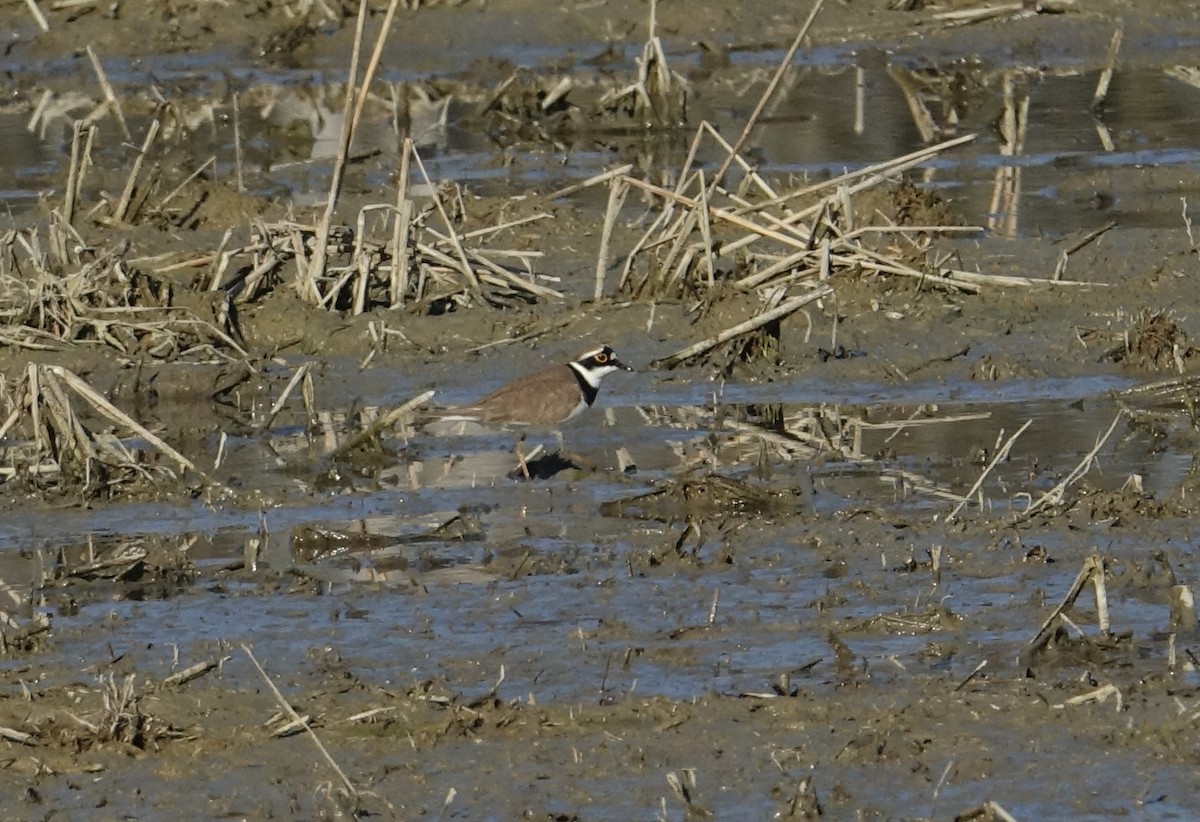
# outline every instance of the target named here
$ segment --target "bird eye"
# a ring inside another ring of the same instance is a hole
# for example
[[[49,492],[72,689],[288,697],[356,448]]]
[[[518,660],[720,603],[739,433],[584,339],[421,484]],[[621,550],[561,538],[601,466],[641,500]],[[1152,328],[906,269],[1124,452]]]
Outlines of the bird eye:
[[[602,352],[594,356],[595,361],[599,364],[605,364],[609,359],[609,354]]]

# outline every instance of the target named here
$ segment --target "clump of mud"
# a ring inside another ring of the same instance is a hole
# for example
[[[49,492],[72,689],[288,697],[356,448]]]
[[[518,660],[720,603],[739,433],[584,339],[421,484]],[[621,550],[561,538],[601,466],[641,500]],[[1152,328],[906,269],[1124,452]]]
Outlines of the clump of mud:
[[[1125,333],[1125,339],[1123,343],[1110,351],[1108,355],[1112,360],[1138,370],[1150,371],[1173,370],[1183,372],[1185,362],[1195,356],[1196,350],[1189,342],[1189,337],[1171,310],[1154,310],[1144,309],[1136,315],[1132,325]]]

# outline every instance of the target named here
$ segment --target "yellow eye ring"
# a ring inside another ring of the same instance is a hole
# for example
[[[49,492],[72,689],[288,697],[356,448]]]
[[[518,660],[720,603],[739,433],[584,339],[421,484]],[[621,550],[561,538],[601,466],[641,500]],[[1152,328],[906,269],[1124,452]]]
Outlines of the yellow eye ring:
[[[597,363],[602,364],[606,363],[609,358],[607,354],[602,352],[595,355],[594,359]]]

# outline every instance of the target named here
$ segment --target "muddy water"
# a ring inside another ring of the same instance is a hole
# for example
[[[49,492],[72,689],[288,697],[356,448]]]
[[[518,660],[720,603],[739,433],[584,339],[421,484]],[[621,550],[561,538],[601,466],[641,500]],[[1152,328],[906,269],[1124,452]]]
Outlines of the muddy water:
[[[1173,623],[1167,600],[1174,582],[1195,583],[1194,460],[1199,448],[1186,403],[1112,396],[1161,375],[1120,369],[1103,355],[1139,308],[1173,307],[1194,332],[1193,243],[1183,236],[1182,197],[1194,191],[1197,91],[1162,72],[1186,46],[1165,23],[1157,38],[1163,54],[1121,70],[1101,114],[1088,111],[1098,56],[1080,59],[1067,41],[1037,49],[1045,74],[999,69],[1024,50],[1003,28],[953,61],[914,60],[910,41],[885,62],[871,48],[819,47],[787,81],[748,151],[766,175],[826,175],[909,152],[937,133],[979,133],[976,143],[935,160],[916,180],[950,197],[961,220],[991,229],[959,246],[975,265],[1043,274],[1059,247],[1037,242],[1120,222],[1082,272],[1114,289],[959,298],[877,283],[844,285],[840,324],[816,314],[817,333],[853,339],[865,356],[819,365],[815,343],[794,344],[773,382],[711,382],[701,370],[610,378],[598,408],[563,432],[580,464],[534,482],[513,481],[512,436],[495,432],[449,439],[413,427],[388,438],[381,458],[333,466],[322,460],[332,441],[357,427],[363,408],[389,407],[436,383],[440,403],[460,403],[602,331],[629,337],[621,355],[641,364],[677,348],[690,324],[643,329],[607,303],[557,336],[478,359],[462,353],[482,325],[469,317],[441,332],[404,317],[418,344],[358,372],[366,336],[347,362],[325,357],[315,421],[290,405],[265,437],[230,434],[217,408],[162,405],[152,414],[231,495],[84,506],[77,499],[9,500],[0,530],[0,572],[10,613],[52,618],[45,642],[4,656],[0,726],[33,734],[32,743],[10,742],[0,792],[13,816],[311,818],[337,816],[336,776],[303,736],[274,739],[265,724],[278,707],[241,646],[252,647],[288,700],[310,716],[372,815],[402,818],[814,818],[816,801],[831,818],[953,818],[994,800],[1019,819],[1191,818],[1197,811],[1195,625]],[[627,159],[650,175],[679,167],[690,132],[647,140],[609,133],[572,143],[499,145],[469,128],[459,103],[425,141],[432,172],[502,196],[565,184]],[[311,75],[261,68],[236,73],[249,90],[273,84],[316,125],[302,139],[243,107],[249,189],[302,202],[324,194],[338,106],[295,91]],[[63,122],[34,137],[23,113],[0,115],[0,185],[15,213],[62,181]],[[736,134],[779,54],[775,46],[731,50],[729,65],[697,79],[693,112]],[[1022,650],[1095,550],[1106,557],[1111,636],[1102,636],[1090,591],[1046,651],[1018,664]],[[109,70],[120,86],[149,70],[185,101],[222,94],[214,65],[226,51],[134,63],[116,57]],[[375,111],[350,186],[390,192],[396,137]],[[101,676],[141,683],[140,734],[105,734]],[[1064,479],[1130,403],[1134,421],[1121,420],[1061,509],[1023,522],[1020,511]],[[595,230],[596,193],[576,198],[584,217],[545,229],[550,271],[570,269],[557,256]],[[192,133],[194,157],[217,156],[220,179],[233,176],[232,126],[226,109]],[[953,523],[947,516],[1006,440],[1031,422]],[[159,684],[170,674],[204,659],[221,665],[188,685]],[[91,568],[117,547],[148,551],[145,562]],[[993,126],[1028,103],[1019,146]],[[680,66],[705,71],[689,48],[701,33],[674,38]],[[966,351],[929,377],[908,378],[946,350]],[[97,157],[122,170],[129,150],[106,139]],[[317,89],[339,75],[339,60],[314,61]],[[507,55],[557,59],[569,50],[562,43]],[[614,70],[630,69],[637,47],[622,46]],[[1120,697],[1071,703],[1109,684]],[[48,60],[46,81],[73,70]],[[424,78],[393,67],[392,81]],[[307,358],[284,351],[289,370]]]
[[[727,388],[742,403],[707,409],[694,388],[685,405],[627,406],[644,388],[614,383],[606,406],[566,431],[571,449],[597,463],[597,471],[566,470],[551,480],[518,484],[500,475],[512,468],[511,441],[502,435],[448,439],[416,433],[396,441],[398,467],[377,478],[387,489],[328,496],[294,486],[261,514],[220,507],[124,506],[7,522],[5,579],[28,579],[69,534],[95,531],[97,551],[114,535],[185,541],[198,575],[171,588],[128,583],[73,586],[54,598],[54,657],[75,663],[37,676],[40,691],[73,685],[78,669],[131,670],[153,681],[197,659],[231,657],[217,678],[222,691],[250,695],[262,688],[238,647],[246,642],[300,701],[343,675],[350,690],[330,705],[328,732],[343,767],[372,774],[382,797],[432,813],[454,788],[452,807],[472,818],[511,818],[529,807],[560,808],[582,801],[598,819],[632,818],[679,806],[661,780],[668,768],[697,768],[696,800],[719,816],[764,818],[779,810],[782,777],[802,762],[829,807],[887,814],[887,807],[963,809],[984,793],[1019,817],[1099,818],[1132,807],[1147,790],[1158,795],[1151,818],[1168,818],[1189,806],[1177,790],[1192,777],[1175,764],[1145,771],[1134,736],[1098,761],[1067,739],[1018,729],[1013,700],[1060,703],[1076,689],[1010,694],[1017,655],[1046,607],[1064,596],[1089,545],[1099,545],[1128,581],[1114,580],[1110,607],[1144,654],[1161,658],[1166,608],[1138,578],[1152,574],[1151,547],[1177,558],[1193,555],[1191,535],[1150,519],[1134,530],[1098,516],[1079,520],[1080,534],[1052,526],[1002,530],[940,526],[952,504],[912,485],[911,476],[960,494],[982,471],[981,456],[1026,420],[1034,422],[982,488],[987,516],[999,522],[1072,469],[1112,420],[1111,381],[1009,385],[1011,403],[982,403],[972,385],[883,390],[871,402],[842,385],[826,404],[784,403],[763,419],[762,387]],[[345,738],[333,719],[361,708],[396,708],[391,695],[427,681],[530,706],[572,706],[570,715],[542,714],[538,757],[512,753],[491,731],[444,739],[436,748],[457,765],[419,764],[404,737],[387,743],[375,766],[363,759],[365,739]],[[1121,426],[1087,479],[1100,494],[1141,473],[1148,493],[1177,489],[1191,464],[1152,433]],[[741,493],[774,493],[759,510],[645,503],[644,494],[669,487],[682,460],[701,450],[724,475],[743,478]],[[213,760],[216,770],[184,780],[212,809],[255,815],[279,808],[294,789],[263,791],[224,774],[247,754],[232,749]],[[761,446],[815,416],[844,430],[860,423],[855,458],[829,455],[790,460]],[[1106,790],[1056,798],[1055,766],[1078,755]],[[147,812],[119,789],[151,776],[137,765],[104,774],[115,810]],[[671,755],[617,706],[635,706],[659,728],[689,727]],[[233,446],[227,471],[263,488],[285,487],[265,464],[254,474],[241,444]],[[255,569],[228,570],[264,522],[270,537]],[[828,717],[814,706],[838,701],[848,688],[866,697],[853,716]],[[551,763],[576,775],[546,792],[534,789]],[[956,701],[946,693],[985,660],[992,667]],[[774,715],[772,727],[745,736],[729,729],[756,722],[746,710]],[[616,475],[611,451],[628,448],[638,471]],[[297,435],[276,438],[275,454],[294,455],[308,444]],[[773,386],[770,394],[808,397],[827,385]],[[474,526],[438,538],[436,527],[457,514]],[[942,545],[944,570],[936,582],[926,562],[932,545]],[[960,751],[945,747],[942,728],[973,740]],[[578,726],[606,729],[599,738],[545,730]],[[168,798],[151,793],[155,813],[179,809]],[[615,744],[621,766],[604,765],[601,749]],[[431,471],[449,461],[475,467],[465,473]],[[948,767],[955,776],[931,799],[932,786]],[[309,528],[350,538],[314,543]],[[280,747],[304,762],[303,743],[291,740]],[[674,548],[693,518],[700,534]],[[50,801],[65,802],[50,779],[42,789]],[[626,744],[636,745],[645,764],[630,764]],[[901,775],[913,767],[931,771],[916,781]],[[42,547],[21,562],[12,548]],[[635,500],[617,516],[605,503]],[[1196,688],[1195,672],[1180,676],[1180,687]],[[1114,717],[1111,705],[1079,710]],[[710,744],[747,761],[731,763]],[[1012,752],[1014,737],[1032,747]],[[504,779],[529,785],[510,792]]]
[[[848,48],[808,52],[785,79],[761,121],[750,158],[765,176],[794,175],[818,179],[912,152],[937,139],[974,133],[977,141],[925,165],[923,184],[953,199],[959,211],[1005,236],[1061,235],[1092,230],[1114,220],[1126,227],[1172,228],[1181,224],[1182,202],[1198,183],[1190,169],[1200,157],[1200,91],[1172,73],[1172,65],[1132,66],[1118,74],[1101,109],[1090,107],[1099,71],[1084,64],[1058,62],[1050,71],[977,58],[931,65],[919,56]],[[451,101],[444,125],[433,120],[415,128],[432,177],[462,182],[481,194],[504,194],[528,188],[550,189],[604,171],[617,161],[634,161],[648,174],[670,174],[682,163],[692,134],[687,129],[651,140],[623,133],[586,134],[564,144],[501,146],[468,123],[474,104]],[[328,84],[340,82],[341,66],[318,66],[302,71],[262,70],[238,79],[248,90],[242,125],[251,192],[286,194],[301,205],[323,197],[342,116]],[[86,97],[79,96],[70,114],[55,107],[71,98],[60,92],[49,114],[34,124],[25,111],[0,114],[0,187],[10,208],[30,207],[41,193],[55,188],[69,148],[65,132],[70,116],[80,116]],[[707,120],[729,137],[745,122],[781,54],[769,50],[733,54],[728,66],[709,76],[691,104],[693,120]],[[193,151],[211,150],[222,178],[235,175],[232,112],[203,57],[195,57],[181,70],[173,102],[194,115]],[[368,119],[357,141],[362,154],[379,153],[362,167],[356,184],[371,189],[386,185],[397,167],[398,139],[384,119]],[[1005,114],[1021,109],[1020,140],[1011,141],[997,129]],[[698,71],[694,51],[673,55],[682,72]],[[128,152],[118,144],[100,145],[100,157],[117,158]],[[711,144],[701,151],[700,162],[715,166],[722,158]],[[115,79],[136,90],[140,75],[115,71]],[[130,117],[133,133],[145,131],[146,118]],[[394,72],[386,78],[394,83],[421,79]],[[310,138],[294,131],[297,122],[312,125]],[[1012,199],[996,200],[1003,185],[1014,190]]]

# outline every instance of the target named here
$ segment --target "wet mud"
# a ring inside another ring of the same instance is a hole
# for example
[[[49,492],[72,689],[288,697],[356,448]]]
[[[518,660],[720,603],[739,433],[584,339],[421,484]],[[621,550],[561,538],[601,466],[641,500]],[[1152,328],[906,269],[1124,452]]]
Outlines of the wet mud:
[[[700,124],[735,142],[809,11],[791,4],[658,4],[654,41],[645,5],[421,4],[400,10],[349,151],[338,151],[357,7],[88,6],[14,20],[0,133],[8,224],[0,241],[1,430],[0,787],[6,818],[917,819],[1189,819],[1199,812],[1196,574],[1196,311],[1200,17],[1171,3],[1130,14],[1124,4],[827,4],[721,185],[708,190],[727,154]],[[637,371],[606,376],[595,405],[556,430],[434,429],[431,420],[533,370],[567,361],[605,342]],[[853,172],[964,137],[867,186]],[[1092,99],[1117,29],[1123,32],[1108,95]],[[328,228],[321,221],[335,168],[345,174]],[[387,8],[371,2],[366,52]],[[327,255],[321,279],[303,276],[317,255]],[[108,103],[88,47],[114,90]]]

